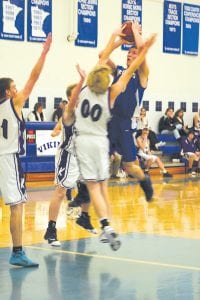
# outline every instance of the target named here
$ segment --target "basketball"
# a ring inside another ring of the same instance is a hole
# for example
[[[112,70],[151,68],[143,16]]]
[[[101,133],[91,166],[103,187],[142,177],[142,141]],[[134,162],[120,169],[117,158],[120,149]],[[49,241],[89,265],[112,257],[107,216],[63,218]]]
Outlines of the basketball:
[[[126,21],[128,22],[124,22],[122,25],[122,26],[126,25],[122,31],[123,34],[125,34],[125,36],[123,36],[123,39],[127,40],[129,42],[134,43],[135,41],[134,36],[132,30],[132,22],[130,21]]]

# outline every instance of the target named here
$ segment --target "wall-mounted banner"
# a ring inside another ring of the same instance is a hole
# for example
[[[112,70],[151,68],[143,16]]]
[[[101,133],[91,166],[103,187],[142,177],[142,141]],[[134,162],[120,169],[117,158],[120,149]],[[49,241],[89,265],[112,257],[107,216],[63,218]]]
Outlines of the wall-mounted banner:
[[[55,155],[59,145],[60,145],[60,135],[56,137],[53,137],[51,136],[52,130],[36,130],[36,155],[38,156]]]
[[[200,6],[193,5],[189,4],[184,4],[183,7],[183,34],[182,49],[182,53],[185,54],[194,55],[198,55],[199,35],[200,12]]]
[[[126,22],[127,21],[135,21],[142,25],[142,0],[122,0],[122,23]],[[122,50],[127,50],[132,46],[127,45],[123,45],[122,48]]]
[[[92,47],[97,47],[97,35],[98,15],[98,0],[78,0],[78,35],[76,40],[75,41],[75,45],[77,46]]]
[[[182,4],[179,2],[165,1],[164,3],[164,7],[163,28],[163,52],[169,53],[180,54],[181,50],[181,10]]]
[[[27,11],[27,40],[33,42],[44,42],[49,32],[52,32],[52,0],[28,0]]]
[[[0,3],[0,38],[2,39],[23,41],[24,39],[24,0],[1,0]]]

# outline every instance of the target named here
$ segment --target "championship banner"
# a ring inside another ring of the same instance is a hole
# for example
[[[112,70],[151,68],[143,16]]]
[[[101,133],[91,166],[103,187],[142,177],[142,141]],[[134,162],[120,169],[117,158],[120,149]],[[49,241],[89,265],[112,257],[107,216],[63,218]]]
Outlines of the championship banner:
[[[0,3],[0,39],[13,40],[23,41],[24,39],[24,9],[25,11],[24,4],[24,0],[1,0]]]
[[[60,135],[56,137],[53,137],[51,136],[52,130],[36,130],[36,155],[38,156],[42,156],[55,155],[57,150],[60,143]]]
[[[98,14],[98,0],[78,0],[78,35],[76,40],[75,41],[75,45],[77,46],[92,47],[97,47],[97,34]]]
[[[52,0],[28,0],[27,11],[27,41],[34,42],[44,42],[46,39],[49,32],[52,32]]]
[[[183,7],[183,33],[182,48],[182,52],[183,54],[194,55],[198,55],[199,35],[200,12],[200,6],[193,5],[189,4],[184,4]]]
[[[163,29],[163,52],[168,53],[180,54],[181,50],[181,6],[182,6],[180,2],[165,1],[164,4],[164,8]]]
[[[127,21],[133,21],[138,22],[141,26],[142,24],[142,0],[122,0],[122,23],[123,23]],[[127,50],[132,46],[127,45],[122,45],[122,50]]]

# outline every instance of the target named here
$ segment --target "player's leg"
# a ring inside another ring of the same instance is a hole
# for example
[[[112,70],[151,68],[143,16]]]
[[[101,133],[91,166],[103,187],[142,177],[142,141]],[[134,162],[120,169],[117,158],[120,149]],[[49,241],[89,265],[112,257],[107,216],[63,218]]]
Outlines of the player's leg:
[[[38,267],[39,265],[38,263],[34,262],[27,257],[22,247],[22,226],[23,208],[23,204],[27,199],[24,176],[18,154],[8,154],[6,155],[0,155],[0,187],[5,204],[10,205],[10,230],[12,238],[13,244],[13,248],[11,256],[9,262],[10,264],[25,267]]]

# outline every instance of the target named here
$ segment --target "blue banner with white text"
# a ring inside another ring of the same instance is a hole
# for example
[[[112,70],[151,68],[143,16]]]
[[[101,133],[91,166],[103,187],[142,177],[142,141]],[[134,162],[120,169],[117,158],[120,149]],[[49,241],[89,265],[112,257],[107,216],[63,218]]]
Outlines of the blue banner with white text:
[[[77,46],[92,47],[97,47],[97,35],[98,15],[98,0],[78,0],[78,35],[76,40],[75,41],[75,45]]]
[[[27,11],[27,41],[36,42],[44,42],[49,32],[52,32],[52,0],[28,0]]]
[[[164,4],[163,28],[163,52],[168,53],[180,54],[181,50],[181,8],[182,4],[179,2],[165,1]]]
[[[182,48],[182,52],[183,54],[194,55],[198,55],[199,37],[199,33],[200,13],[200,6],[193,5],[189,4],[184,4],[183,7],[183,35]]]
[[[0,39],[13,40],[23,41],[24,39],[24,0],[1,0],[0,3]]]
[[[134,21],[142,25],[142,0],[122,0],[122,24],[125,22],[130,21]],[[127,45],[123,45],[122,48],[122,50],[127,50],[132,46]]]

